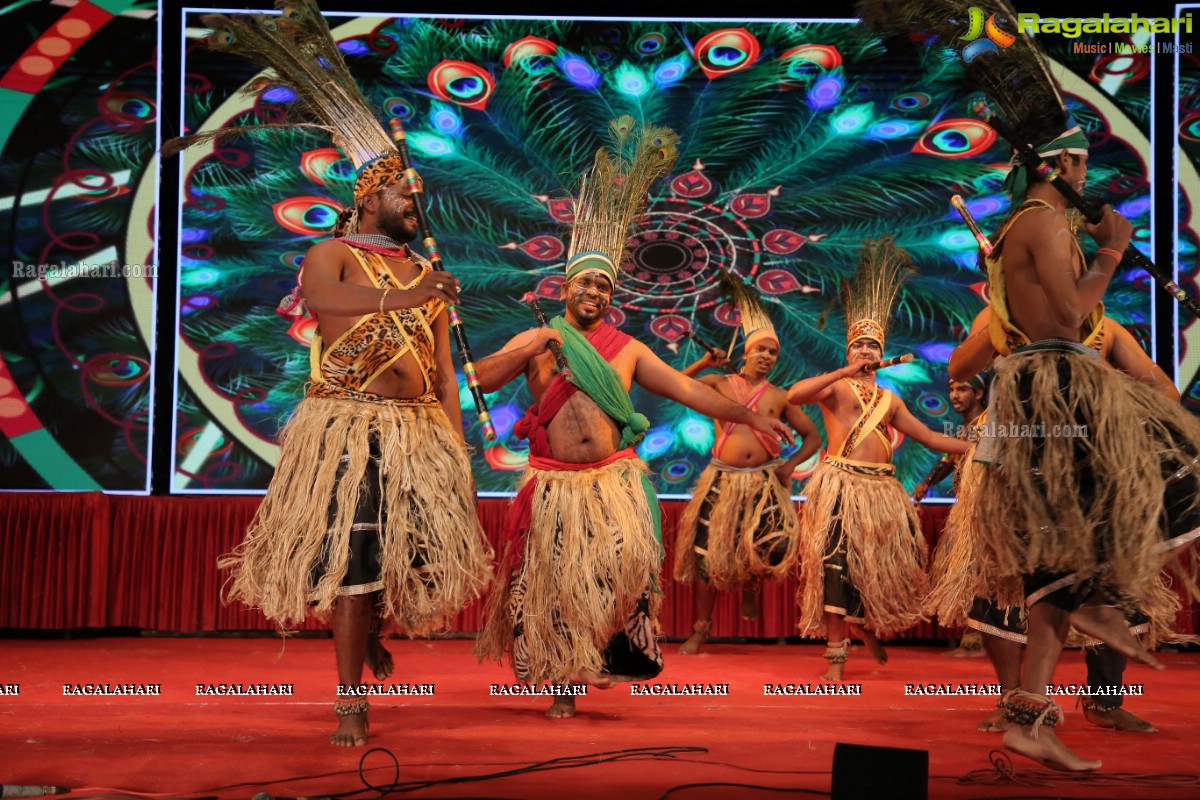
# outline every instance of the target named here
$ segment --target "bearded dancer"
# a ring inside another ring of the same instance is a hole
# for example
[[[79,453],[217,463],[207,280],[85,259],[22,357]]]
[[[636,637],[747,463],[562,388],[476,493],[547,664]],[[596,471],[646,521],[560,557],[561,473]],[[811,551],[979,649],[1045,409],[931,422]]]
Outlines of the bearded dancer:
[[[666,128],[644,128],[627,141],[635,126],[631,117],[613,122],[614,152],[601,148],[577,202],[564,288],[565,316],[554,318],[549,326],[517,335],[499,352],[478,362],[478,374],[484,391],[493,391],[523,373],[536,401],[518,426],[518,434],[530,439],[530,467],[506,521],[504,558],[499,579],[488,603],[485,627],[476,646],[479,657],[510,658],[519,681],[557,685],[586,684],[605,689],[615,681],[654,678],[663,668],[655,627],[662,550],[658,503],[646,467],[633,449],[648,429],[648,419],[634,411],[627,394],[633,383],[708,415],[747,425],[779,440],[792,440],[786,425],[750,410],[668,367],[643,344],[605,324],[630,227],[653,181],[668,172],[676,154],[675,135]],[[555,373],[555,361],[547,351],[552,341],[560,342],[573,375],[571,384]],[[558,696],[546,714],[554,719],[575,716],[574,696]]]
[[[275,82],[297,93],[296,109],[315,119],[358,169],[353,205],[340,217],[334,239],[315,244],[305,256],[301,285],[280,307],[281,314],[317,316],[306,394],[280,433],[280,461],[244,542],[217,564],[231,572],[225,597],[257,608],[282,627],[300,623],[312,609],[320,619],[331,619],[340,688],[334,710],[339,722],[330,742],[343,746],[366,745],[369,704],[352,690],[360,686],[365,662],[380,681],[392,671],[392,659],[379,641],[377,625],[386,621],[416,635],[442,627],[487,586],[492,556],[475,514],[475,495],[458,402],[458,387],[450,356],[446,304],[457,300],[457,283],[449,272],[437,272],[405,245],[418,231],[396,148],[369,109],[314,3],[296,0],[283,17],[259,15],[206,16],[210,45],[245,57],[276,72]],[[245,129],[223,130],[174,142],[177,149]]]
[[[679,523],[675,545],[674,578],[683,583],[695,582],[695,618],[692,636],[680,647],[680,654],[696,654],[712,632],[712,612],[718,591],[742,590],[741,614],[744,619],[757,618],[759,589],[763,578],[784,578],[794,567],[798,544],[799,520],[790,494],[794,469],[819,450],[822,440],[811,420],[796,406],[787,403],[786,392],[766,380],[779,358],[779,339],[761,301],[748,295],[738,302],[745,337],[745,363],[739,375],[707,375],[698,380],[752,410],[778,420],[783,416],[803,440],[798,450],[785,460],[780,457],[782,449],[777,439],[744,426],[715,420],[716,434],[712,461],[702,474]],[[710,353],[683,371],[690,376],[717,362]]]
[[[847,367],[797,382],[787,393],[790,404],[819,403],[829,442],[829,452],[808,484],[808,497],[802,513],[799,603],[801,632],[827,636],[825,680],[841,681],[848,654],[847,624],[861,636],[879,663],[886,663],[886,653],[875,637],[899,633],[922,619],[920,604],[926,593],[925,560],[927,549],[914,504],[894,476],[890,426],[931,449],[964,454],[967,443],[931,431],[913,417],[900,398],[875,384],[875,373],[867,367],[883,358],[886,325],[896,293],[912,268],[910,257],[889,238],[864,244],[853,283],[842,285],[847,324]]]

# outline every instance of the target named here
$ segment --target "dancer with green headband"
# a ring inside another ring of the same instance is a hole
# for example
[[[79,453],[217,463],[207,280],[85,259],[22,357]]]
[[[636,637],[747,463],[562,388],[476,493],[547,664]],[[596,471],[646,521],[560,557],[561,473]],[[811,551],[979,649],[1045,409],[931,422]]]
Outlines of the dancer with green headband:
[[[614,681],[651,679],[663,669],[655,619],[661,592],[656,588],[663,556],[658,504],[646,466],[634,449],[649,427],[648,419],[635,411],[627,394],[633,383],[710,416],[748,425],[780,441],[793,441],[787,425],[757,414],[669,367],[645,345],[605,323],[604,318],[613,301],[624,245],[651,183],[668,172],[675,156],[675,134],[659,127],[636,130],[631,117],[613,122],[612,147],[600,149],[577,202],[563,296],[566,313],[542,327],[515,336],[503,349],[477,363],[483,391],[494,391],[523,373],[536,401],[515,431],[530,442],[529,468],[506,521],[502,562],[476,649],[480,657],[509,658],[519,682],[609,689]],[[576,697],[564,688],[546,713],[553,718],[573,717]],[[571,371],[570,383],[557,373],[549,343],[560,342]]]
[[[1026,604],[1028,637],[1021,687],[1005,695],[1006,747],[1052,768],[1067,771],[1095,770],[1101,763],[1074,755],[1054,733],[1063,711],[1046,695],[1070,625],[1132,658],[1162,667],[1128,631],[1123,610],[1148,600],[1166,559],[1200,537],[1200,421],[1147,385],[1108,366],[1083,339],[1103,318],[1102,298],[1123,259],[1133,231],[1130,222],[1107,205],[1087,231],[1099,248],[1086,257],[1070,223],[1068,193],[1080,194],[1088,178],[1087,140],[1076,127],[1047,59],[1033,36],[1016,36],[1000,52],[964,63],[963,78],[969,90],[983,92],[1009,139],[1040,154],[1043,163],[1014,165],[1008,186],[1014,209],[992,241],[993,250],[986,258],[991,319],[984,337],[972,337],[960,347],[970,358],[951,358],[950,377],[963,380],[978,372],[997,353],[985,431],[1016,431],[1017,435],[983,437],[974,451],[979,480],[961,480],[959,511],[978,532],[978,573],[992,584],[980,593],[1005,605]],[[961,35],[961,6],[951,0],[862,0],[856,10],[865,23],[887,38],[946,43]],[[980,12],[1013,19],[1011,8],[998,0],[979,0]]]
[[[1074,233],[1064,197],[1035,173],[1016,176],[1010,183],[1017,206],[993,239],[994,249],[987,261],[991,317],[986,332],[961,346],[976,357],[952,359],[951,377],[974,374],[994,352],[999,354],[988,413],[989,424],[1031,435],[981,439],[974,459],[986,465],[977,481],[964,481],[960,502],[978,530],[980,571],[992,584],[983,594],[1005,606],[1023,603],[1027,608],[1028,643],[1021,687],[1005,695],[1005,746],[1053,768],[1070,771],[1096,770],[1101,762],[1077,757],[1052,732],[1063,712],[1044,693],[1053,676],[1069,625],[1138,661],[1161,666],[1126,627],[1126,610],[1151,603],[1165,558],[1196,539],[1200,518],[1196,472],[1200,464],[1200,422],[1162,394],[1106,365],[1080,333],[1099,327],[1105,314],[1101,300],[1133,232],[1129,221],[1107,206],[1101,222],[1086,229],[1100,247],[1089,263]],[[1058,174],[1080,191],[1087,181],[1087,155],[1070,144],[1077,131],[1055,136],[1044,123],[1027,138],[1049,142],[1035,149],[1053,160]],[[1064,113],[1044,115],[1057,130],[1063,128]],[[1021,165],[1015,173],[1033,172]]]

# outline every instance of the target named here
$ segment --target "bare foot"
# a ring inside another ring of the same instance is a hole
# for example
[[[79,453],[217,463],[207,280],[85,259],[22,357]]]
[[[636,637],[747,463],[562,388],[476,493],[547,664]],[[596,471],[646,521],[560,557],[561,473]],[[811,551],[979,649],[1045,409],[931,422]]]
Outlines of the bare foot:
[[[1085,605],[1069,615],[1069,622],[1085,635],[1101,640],[1117,651],[1154,669],[1165,669],[1164,665],[1142,646],[1135,636],[1130,632],[1123,613],[1117,608],[1110,606],[1093,606]]]
[[[681,647],[679,651],[681,655],[690,655],[698,653],[703,645],[706,643],[711,633],[711,620],[699,620],[693,624],[693,632],[691,636]]]
[[[942,653],[943,656],[961,658],[984,657],[985,653],[982,635],[979,631],[968,628],[964,630],[958,647]]]
[[[680,648],[679,653],[682,655],[688,655],[697,654],[708,639],[708,634],[696,630],[692,635]]]
[[[554,719],[565,719],[572,718],[576,715],[575,700],[574,696],[564,695],[557,696],[545,713],[547,717]]]
[[[943,656],[957,658],[974,658],[986,655],[982,650],[968,649],[959,647],[952,650],[949,650],[942,653]]]
[[[330,744],[337,746],[349,747],[364,746],[368,743],[366,732],[369,725],[367,711],[355,714],[339,715],[339,726],[330,737]]]
[[[1003,709],[998,708],[978,723],[977,728],[980,732],[997,733],[1007,731],[1011,725],[1005,718]]]
[[[759,612],[759,600],[757,587],[742,590],[740,613],[743,620],[752,620],[757,619]]]
[[[827,642],[824,658],[830,663],[826,672],[821,676],[822,680],[834,682],[841,681],[844,673],[844,665],[848,658],[850,639],[846,638],[837,643]]]
[[[392,674],[394,667],[394,662],[390,653],[383,645],[379,635],[372,633],[368,637],[365,661],[368,667],[378,681],[383,681]]]
[[[1093,724],[1099,727],[1131,732],[1148,733],[1157,733],[1158,729],[1150,723],[1119,707],[1108,709],[1101,709],[1085,704],[1084,711],[1085,718]]]
[[[1061,771],[1075,772],[1092,771],[1101,767],[1102,762],[1082,759],[1072,753],[1059,739],[1052,728],[1044,725],[1039,729],[1037,739],[1031,736],[1032,725],[1019,726],[1013,725],[1004,733],[1003,745],[1011,751],[1027,757],[1049,768]]]
[[[882,665],[888,663],[888,656],[884,647],[872,633],[866,629],[855,626],[851,626],[853,631],[863,640],[869,652],[876,661]]]
[[[593,688],[604,690],[611,689],[614,685],[614,681],[612,677],[604,674],[590,671],[580,671],[571,677],[571,684],[585,684]]]

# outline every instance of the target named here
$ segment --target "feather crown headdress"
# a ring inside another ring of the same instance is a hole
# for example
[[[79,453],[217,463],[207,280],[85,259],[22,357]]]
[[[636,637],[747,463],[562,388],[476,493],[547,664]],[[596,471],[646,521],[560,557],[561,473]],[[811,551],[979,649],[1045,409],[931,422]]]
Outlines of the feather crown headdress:
[[[752,284],[722,268],[718,275],[722,295],[738,310],[744,343],[744,352],[748,353],[752,346],[764,340],[772,340],[779,344],[778,336],[761,295]]]
[[[883,351],[889,320],[894,302],[907,278],[916,272],[911,259],[906,251],[896,245],[891,235],[875,240],[865,241],[859,251],[860,260],[852,280],[842,283],[841,292],[847,323],[847,346],[860,339],[866,338],[877,342]]]
[[[357,206],[366,195],[402,181],[403,171],[395,144],[376,117],[351,74],[324,18],[313,0],[275,0],[281,15],[256,14],[206,15],[201,18],[212,31],[204,41],[212,49],[237,55],[274,73],[250,84],[247,91],[256,92],[273,85],[285,86],[296,95],[288,114],[307,120],[258,125],[238,126],[170,140],[164,144],[163,155],[172,155],[186,147],[255,130],[308,127],[324,130],[359,173],[355,186],[355,207],[345,210],[337,227],[352,232],[357,228]]]
[[[598,270],[607,275],[615,287],[631,226],[644,208],[649,190],[655,181],[669,173],[678,154],[678,136],[670,128],[651,126],[636,127],[634,119],[626,114],[610,123],[608,144],[598,150],[592,167],[582,178],[567,256],[566,277],[568,281],[588,270]]]
[[[765,307],[760,303],[739,307],[741,318],[741,325],[744,336],[744,351],[748,354],[752,347],[761,342],[769,340],[779,344],[778,335]]]

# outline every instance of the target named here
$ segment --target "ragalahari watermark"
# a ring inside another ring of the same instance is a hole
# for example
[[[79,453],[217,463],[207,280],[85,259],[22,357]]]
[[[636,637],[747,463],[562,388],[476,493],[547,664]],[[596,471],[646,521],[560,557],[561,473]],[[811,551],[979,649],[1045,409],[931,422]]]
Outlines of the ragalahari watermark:
[[[13,260],[10,274],[11,278],[21,280],[59,281],[83,278],[92,279],[122,279],[157,278],[158,264],[120,264],[114,261],[102,263],[74,262],[61,261],[56,263],[32,263],[19,260]]]

